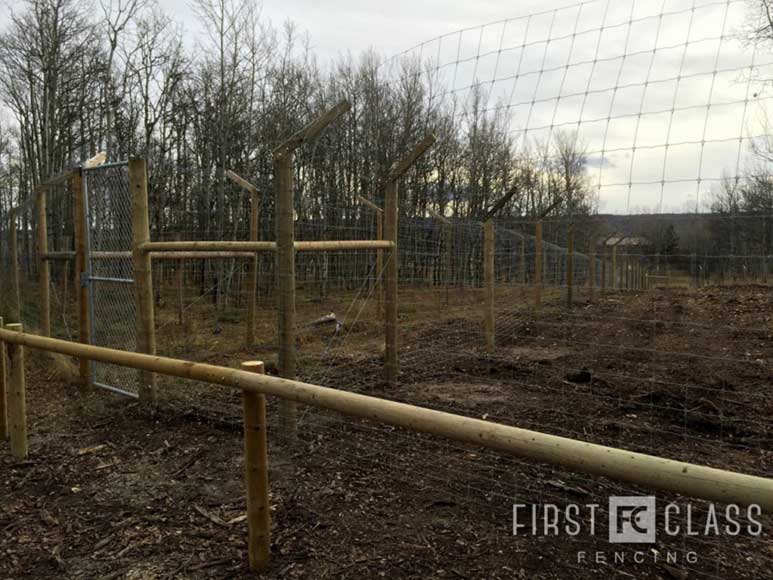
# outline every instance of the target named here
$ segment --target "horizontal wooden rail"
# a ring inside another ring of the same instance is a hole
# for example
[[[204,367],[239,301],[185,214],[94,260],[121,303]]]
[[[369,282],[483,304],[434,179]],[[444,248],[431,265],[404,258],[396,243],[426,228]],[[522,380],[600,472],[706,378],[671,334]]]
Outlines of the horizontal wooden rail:
[[[156,260],[173,260],[196,259],[230,259],[234,258],[251,259],[255,258],[255,252],[223,251],[212,252],[204,251],[179,251],[175,252],[150,252],[151,259]]]
[[[58,252],[46,252],[41,254],[40,257],[43,260],[73,260],[75,256],[75,252],[71,251],[60,251]]]
[[[253,391],[373,421],[440,436],[464,443],[477,445],[515,456],[556,465],[573,471],[602,476],[655,489],[660,489],[707,500],[747,505],[757,504],[767,511],[773,510],[773,479],[737,473],[599,445],[363,395],[286,379],[256,374],[235,369],[99,347],[6,330],[0,330],[0,341],[121,366],[220,385],[245,391]]]
[[[226,252],[230,251],[247,252],[276,251],[276,243],[268,241],[171,241],[167,242],[150,242],[143,244],[142,249],[147,252],[164,252],[187,251],[212,252]],[[295,242],[294,246],[296,251],[326,251],[349,250],[367,250],[390,249],[393,245],[392,241],[376,240],[335,240],[331,241],[303,241]]]
[[[151,248],[150,257],[154,260],[217,259],[253,259],[256,252],[265,251],[275,251],[276,247],[275,242],[252,242],[248,241],[228,242],[215,241],[211,242],[196,241],[190,242],[183,241],[179,242],[151,242],[145,245],[144,249]],[[361,240],[339,241],[307,241],[295,242],[295,251],[338,251],[361,250],[378,250],[391,249],[393,245],[392,241],[378,240]],[[104,252],[97,251],[90,254],[90,258],[94,260],[121,259],[131,259],[132,255],[130,251]],[[76,257],[74,252],[48,252],[42,255],[43,260],[72,260]]]
[[[294,246],[297,251],[326,251],[349,250],[379,250],[390,249],[394,246],[393,242],[384,240],[360,240],[338,241],[335,240],[331,241],[303,241],[295,242]]]
[[[268,241],[158,241],[156,242],[147,242],[142,245],[141,250],[147,252],[186,251],[199,251],[206,252],[229,251],[251,252],[276,251],[276,243]]]
[[[254,259],[256,253],[252,252],[224,251],[165,251],[161,252],[155,251],[150,253],[151,259],[158,260],[212,259],[228,259],[235,258]],[[92,252],[89,257],[94,260],[121,259],[131,259],[132,255],[130,251],[125,251],[121,252]],[[74,259],[74,252],[49,252],[43,255],[43,259],[50,260],[69,260]]]

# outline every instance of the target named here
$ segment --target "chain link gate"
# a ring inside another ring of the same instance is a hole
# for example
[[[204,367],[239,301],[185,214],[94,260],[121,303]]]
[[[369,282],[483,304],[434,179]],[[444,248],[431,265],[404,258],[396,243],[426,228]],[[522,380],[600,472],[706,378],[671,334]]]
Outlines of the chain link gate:
[[[83,282],[88,288],[88,300],[90,327],[90,343],[94,345],[135,352],[137,346],[136,309],[134,287],[132,253],[132,216],[128,169],[128,162],[119,162],[83,170],[83,177],[87,231],[86,242],[86,269]],[[93,361],[91,365],[91,378],[93,385],[127,397],[138,398],[137,371],[109,364]]]

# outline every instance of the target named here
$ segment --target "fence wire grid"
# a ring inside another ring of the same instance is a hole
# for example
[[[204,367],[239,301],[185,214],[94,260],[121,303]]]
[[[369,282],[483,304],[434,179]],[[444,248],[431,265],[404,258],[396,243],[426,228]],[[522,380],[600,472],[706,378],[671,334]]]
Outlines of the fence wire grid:
[[[370,146],[365,102],[353,100],[353,112],[296,155],[296,240],[376,239],[380,216],[361,196],[383,209],[383,189],[360,185],[359,177],[374,169],[344,169],[331,162],[336,143],[363,139],[362,157],[394,161],[430,130],[439,142],[400,183],[400,217],[398,226],[400,369],[398,388],[388,389],[384,380],[383,264],[388,251],[298,253],[296,262],[298,379],[652,455],[768,477],[772,474],[773,295],[770,280],[773,199],[767,118],[773,60],[764,39],[747,40],[743,31],[762,22],[744,0],[688,1],[593,0],[445,34],[384,62],[379,70],[388,98],[397,101],[405,87],[417,90],[422,111],[411,126],[395,125],[396,141]],[[306,461],[360,469],[374,481],[385,473],[405,491],[439,502],[474,529],[492,551],[527,547],[510,541],[513,502],[601,503],[610,495],[645,495],[649,490],[470,448],[404,430],[352,421],[332,413],[301,407],[297,442]],[[153,261],[158,354],[234,366],[248,359],[263,359],[277,372],[277,277],[273,254],[258,255],[256,342],[245,344],[249,259]],[[249,196],[234,185],[193,168],[172,164],[149,167],[152,240],[249,240]],[[771,577],[770,514],[762,537],[661,536],[655,550],[679,555],[676,573],[650,558],[624,564],[625,577]],[[123,165],[86,172],[92,252],[129,251],[131,242],[128,182]],[[93,281],[96,343],[133,350],[134,303],[130,284]],[[242,413],[240,396],[197,384],[160,377],[163,404],[237,427]],[[515,192],[494,218],[494,351],[485,347],[484,215],[500,198]],[[247,163],[231,167],[261,189],[259,240],[275,240],[273,178],[263,157],[261,170]],[[33,217],[18,219],[25,301],[25,325],[36,326]],[[60,336],[72,334],[72,266],[63,260],[52,277]],[[93,277],[131,279],[130,260],[93,260]],[[50,251],[71,248],[71,221],[48,219]],[[604,549],[601,538],[561,538],[570,551]],[[270,402],[272,454],[288,448]],[[531,545],[536,556],[554,563],[557,547],[549,542]],[[104,369],[103,380],[130,391],[132,378]],[[692,501],[694,518],[706,516],[708,503]],[[687,499],[660,493],[657,500],[687,506]],[[2,238],[3,272],[8,267],[6,218]],[[581,574],[575,561],[558,572]],[[593,574],[613,573],[609,566],[598,565]]]
[[[86,222],[88,232],[86,250],[86,282],[88,286],[90,340],[93,345],[132,351],[137,349],[137,323],[132,256],[132,212],[127,163],[115,163],[83,171]],[[101,363],[92,362],[92,380],[95,385],[131,396],[137,396],[138,373],[131,369]]]

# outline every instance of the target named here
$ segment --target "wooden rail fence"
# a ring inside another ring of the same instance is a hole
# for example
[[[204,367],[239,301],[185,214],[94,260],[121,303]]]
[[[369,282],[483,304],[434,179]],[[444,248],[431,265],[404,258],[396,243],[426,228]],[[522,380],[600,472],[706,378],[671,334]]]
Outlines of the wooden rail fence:
[[[267,507],[268,497],[265,404],[261,397],[269,395],[367,420],[443,437],[460,442],[479,446],[518,457],[551,464],[577,472],[608,477],[616,480],[711,501],[759,505],[765,510],[773,510],[773,479],[733,472],[595,444],[374,397],[262,374],[262,365],[250,362],[244,370],[111,349],[24,333],[20,325],[9,325],[0,330],[0,340],[8,349],[9,377],[8,401],[11,449],[14,456],[21,458],[27,455],[27,431],[23,356],[26,347],[127,367],[150,373],[156,373],[209,383],[243,391],[244,399],[245,468],[247,486],[250,566],[255,570],[262,570],[268,564],[269,532]]]

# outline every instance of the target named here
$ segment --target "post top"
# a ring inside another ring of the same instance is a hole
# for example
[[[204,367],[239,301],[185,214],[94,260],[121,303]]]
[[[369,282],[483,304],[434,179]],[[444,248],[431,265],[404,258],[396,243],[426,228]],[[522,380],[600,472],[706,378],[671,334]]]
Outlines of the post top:
[[[265,363],[262,361],[247,361],[241,363],[241,367],[247,370],[251,370],[261,372],[265,369]]]
[[[411,152],[393,164],[388,177],[389,181],[396,181],[412,166],[414,162],[430,148],[436,141],[436,137],[434,133],[430,133],[421,140],[414,148]]]
[[[437,220],[446,225],[450,225],[452,223],[446,217],[442,215],[430,208],[427,208],[427,212],[428,212],[430,216]]]
[[[311,122],[299,131],[290,137],[273,150],[273,156],[275,160],[281,159],[292,152],[305,142],[315,139],[330,123],[351,109],[351,105],[348,101],[344,99],[335,106],[324,112]]]
[[[257,187],[230,169],[225,171],[225,175],[234,183],[238,186],[253,194],[260,195]]]
[[[359,202],[368,207],[374,211],[381,213],[383,213],[383,209],[365,197],[361,195],[357,195],[356,198]]]

